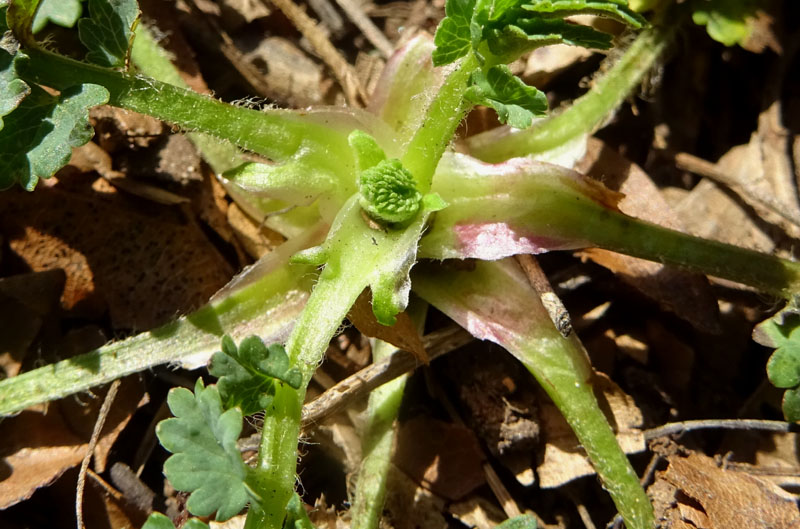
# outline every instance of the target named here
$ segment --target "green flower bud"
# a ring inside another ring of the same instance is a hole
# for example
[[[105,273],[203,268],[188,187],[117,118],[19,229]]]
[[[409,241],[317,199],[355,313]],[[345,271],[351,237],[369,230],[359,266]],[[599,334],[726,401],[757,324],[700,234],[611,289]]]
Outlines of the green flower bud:
[[[397,159],[383,160],[376,165],[363,171],[359,176],[360,206],[374,219],[388,223],[403,223],[414,217],[420,208],[421,194],[417,191],[412,174]]]

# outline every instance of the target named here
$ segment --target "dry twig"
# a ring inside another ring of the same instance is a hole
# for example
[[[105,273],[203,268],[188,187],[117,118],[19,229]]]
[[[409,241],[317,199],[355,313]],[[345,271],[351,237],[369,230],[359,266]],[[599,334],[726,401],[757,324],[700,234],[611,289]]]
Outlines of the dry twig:
[[[93,455],[102,430],[110,410],[118,391],[120,384],[120,378],[112,382],[101,406],[86,453],[82,461],[78,477],[75,505],[77,522],[78,529],[85,529],[83,521],[83,498],[85,486],[85,482],[89,464]]]

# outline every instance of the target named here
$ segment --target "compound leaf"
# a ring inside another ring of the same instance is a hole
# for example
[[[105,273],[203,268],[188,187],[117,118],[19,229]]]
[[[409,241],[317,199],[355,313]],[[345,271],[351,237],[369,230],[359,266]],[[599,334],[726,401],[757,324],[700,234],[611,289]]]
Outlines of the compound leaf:
[[[61,92],[60,96],[52,96],[37,86],[30,87],[30,94],[10,113],[5,116],[3,128],[0,132],[0,189],[6,189],[16,182],[28,190],[33,190],[39,178],[49,178],[69,161],[73,147],[81,146],[91,139],[93,130],[88,120],[88,108],[108,102],[109,93],[103,86],[89,84],[83,84],[71,87]],[[18,96],[22,86],[15,84]],[[0,99],[6,100],[5,94]]]
[[[170,518],[158,512],[153,512],[147,519],[145,523],[142,527],[142,529],[176,529]],[[184,529],[209,529],[209,526],[197,518],[191,518],[181,527]]]
[[[173,454],[164,464],[164,472],[175,489],[192,493],[187,503],[188,510],[196,516],[209,516],[216,511],[216,519],[222,521],[231,518],[243,509],[249,501],[258,500],[246,482],[251,472],[242,459],[236,443],[242,428],[242,411],[236,407],[223,412],[220,396],[216,386],[205,387],[199,378],[193,393],[184,388],[173,388],[168,395],[168,406],[175,417],[160,422],[155,431],[162,446]]]
[[[471,81],[472,85],[466,93],[466,97],[476,104],[480,104],[494,108],[501,123],[507,123],[513,127],[522,129],[531,125],[533,116],[543,115],[547,109],[547,103],[546,96],[536,88],[528,85],[513,75],[508,67],[504,65],[498,65],[490,68],[485,74],[479,71],[474,74]]]
[[[211,374],[220,378],[217,385],[221,399],[226,410],[238,405],[246,416],[268,408],[274,395],[276,379],[284,382],[296,389],[300,387],[302,376],[298,369],[290,367],[289,359],[283,346],[279,344],[272,344],[268,348],[258,336],[251,336],[244,339],[237,348],[233,340],[227,334],[222,341],[222,351],[217,353],[212,357],[209,368]]]
[[[32,29],[35,34],[41,30],[50,22],[60,26],[69,28],[73,27],[82,14],[82,5],[80,0],[42,0],[41,4],[33,21]]]
[[[91,62],[102,66],[113,67],[123,67],[132,41],[133,30],[139,15],[139,11],[136,0],[89,0],[89,8],[90,18],[79,20],[78,25],[80,41],[89,49],[86,58]]]

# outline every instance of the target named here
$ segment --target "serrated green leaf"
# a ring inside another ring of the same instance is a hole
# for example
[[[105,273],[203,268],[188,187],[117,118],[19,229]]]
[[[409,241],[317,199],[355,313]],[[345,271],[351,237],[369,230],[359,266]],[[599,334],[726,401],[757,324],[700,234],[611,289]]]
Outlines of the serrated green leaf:
[[[89,8],[90,18],[78,21],[79,36],[81,41],[89,50],[86,56],[87,60],[98,65],[110,67],[123,67],[132,41],[133,29],[139,16],[139,11],[136,0],[89,0]]]
[[[449,64],[469,53],[471,47],[472,35],[470,26],[475,6],[475,0],[448,0],[445,7],[447,16],[443,19],[438,27],[434,37],[434,43],[436,47],[432,55],[433,65],[438,66]]]
[[[69,161],[73,147],[81,146],[90,140],[93,135],[93,130],[88,121],[88,108],[108,102],[109,92],[100,85],[85,84],[75,86],[62,91],[60,96],[52,96],[36,86],[31,87],[31,93],[9,114],[4,117],[4,126],[0,133],[0,189],[5,189],[17,183],[28,190],[32,190],[40,178],[49,178]]]
[[[69,28],[73,27],[82,14],[82,5],[80,0],[42,0],[41,4],[33,21],[32,29],[35,34],[42,29],[50,22],[60,26]]]
[[[537,520],[531,515],[525,514],[510,518],[498,525],[497,525],[495,529],[537,529]]]
[[[479,71],[471,77],[472,86],[467,90],[466,97],[474,103],[491,107],[495,110],[501,123],[507,123],[513,127],[522,129],[531,125],[534,116],[543,115],[547,109],[546,95],[534,87],[527,85],[513,74],[506,65],[492,66],[485,74]]]
[[[692,5],[693,11],[692,17],[695,24],[706,26],[707,31],[710,37],[727,46],[740,45],[744,44],[752,32],[751,23],[759,6],[759,2],[752,0],[695,0]]]
[[[640,28],[645,24],[645,20],[635,12],[628,8],[627,1],[623,0],[539,0],[532,2],[526,2],[520,7],[525,11],[536,13],[541,16],[562,18],[577,14],[588,14],[615,19],[636,29]]]
[[[782,411],[787,421],[792,422],[796,422],[800,421],[800,388],[794,388],[784,392],[782,403]]]
[[[597,49],[607,49],[611,47],[612,41],[612,36],[590,27],[569,23],[562,20],[538,18],[519,18],[513,25],[508,25],[501,29],[492,29],[487,32],[487,45],[493,54],[506,60],[511,60],[529,51],[543,46],[560,43]]]
[[[6,116],[19,106],[19,105],[31,91],[29,86],[23,80],[18,77],[15,62],[15,57],[5,49],[0,48],[0,86],[4,87],[0,92],[0,132],[4,127],[4,122],[2,118]]]
[[[284,382],[295,389],[299,388],[302,381],[302,374],[295,368],[290,367],[288,357],[284,348],[279,344],[272,344],[268,348],[258,336],[251,336],[243,339],[238,348],[231,338],[226,335],[222,341],[222,351],[215,354],[209,363],[209,373],[220,378],[217,385],[222,400],[226,409],[239,406],[245,415],[251,415],[268,408],[274,395],[276,379]]]
[[[198,379],[194,393],[184,388],[173,388],[168,395],[168,405],[175,418],[160,421],[155,431],[162,446],[173,454],[164,464],[164,472],[174,488],[181,491],[192,492],[186,506],[193,515],[208,516],[216,512],[216,520],[225,521],[240,512],[249,502],[257,499],[246,482],[251,471],[243,462],[236,443],[242,428],[242,413],[237,407],[223,412],[221,399],[216,386],[203,387],[202,379]]]
[[[170,518],[158,512],[153,512],[147,519],[141,529],[176,529]],[[209,526],[200,520],[195,518],[190,518],[182,527],[182,529],[209,529]]]

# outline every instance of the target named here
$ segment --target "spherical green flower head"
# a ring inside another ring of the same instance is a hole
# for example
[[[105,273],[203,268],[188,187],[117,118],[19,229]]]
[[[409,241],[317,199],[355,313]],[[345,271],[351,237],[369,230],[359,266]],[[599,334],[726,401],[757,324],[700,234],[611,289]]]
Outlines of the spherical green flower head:
[[[397,159],[383,160],[376,165],[363,171],[359,176],[360,206],[374,219],[388,223],[404,223],[415,216],[420,207],[421,195],[416,188],[413,176]]]

